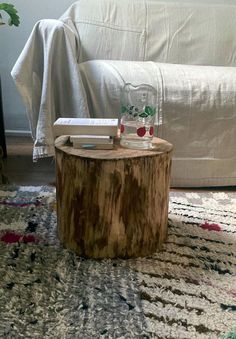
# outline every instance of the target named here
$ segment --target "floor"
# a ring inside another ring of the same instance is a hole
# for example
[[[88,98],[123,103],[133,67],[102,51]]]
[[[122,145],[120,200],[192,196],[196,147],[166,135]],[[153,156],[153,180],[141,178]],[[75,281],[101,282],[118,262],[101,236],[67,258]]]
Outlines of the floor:
[[[55,185],[55,163],[53,158],[48,158],[40,159],[36,162],[32,162],[32,153],[33,143],[31,137],[12,137],[8,136],[6,139],[8,156],[4,161],[4,171],[8,178],[11,184],[22,185]],[[202,188],[183,188],[173,189],[171,190],[192,191],[200,191],[204,190],[213,191],[236,191],[236,186],[232,187]]]
[[[53,158],[47,158],[41,159],[36,162],[32,162],[32,153],[33,143],[31,137],[6,137],[7,149],[7,157],[4,161],[4,172],[7,176],[11,184],[22,185],[49,185],[55,183],[55,164]]]

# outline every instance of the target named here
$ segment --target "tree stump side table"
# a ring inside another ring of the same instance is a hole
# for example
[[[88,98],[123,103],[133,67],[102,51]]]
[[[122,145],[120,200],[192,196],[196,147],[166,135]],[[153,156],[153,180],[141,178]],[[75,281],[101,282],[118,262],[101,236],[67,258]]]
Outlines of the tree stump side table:
[[[159,249],[167,236],[167,228],[169,193],[172,145],[162,139],[154,138],[152,150],[134,150],[122,148],[117,140],[114,150],[88,150],[74,149],[69,142],[69,138],[64,136],[56,139],[55,143],[56,159],[57,203],[58,232],[60,240],[64,246],[74,251],[80,256],[91,258],[113,258],[118,257],[123,258],[143,256],[150,254]]]

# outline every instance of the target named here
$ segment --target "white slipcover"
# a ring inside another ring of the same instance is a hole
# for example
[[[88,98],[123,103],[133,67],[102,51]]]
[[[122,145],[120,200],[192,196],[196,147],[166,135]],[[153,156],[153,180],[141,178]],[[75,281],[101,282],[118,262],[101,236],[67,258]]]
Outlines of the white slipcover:
[[[236,158],[234,148],[236,140],[236,114],[235,110],[236,92],[235,78],[236,48],[236,6],[224,5],[204,5],[180,3],[167,3],[153,0],[81,0],[73,4],[59,20],[43,20],[36,25],[27,43],[12,72],[13,77],[26,104],[33,136],[35,140],[34,159],[53,154],[52,123],[58,116],[91,116],[104,117],[119,116],[119,94],[124,81],[150,83],[158,88],[158,108],[161,118],[159,122],[158,134],[174,144],[172,171],[172,186],[219,186],[236,184]]]
[[[89,110],[93,113],[93,117],[116,117],[120,109],[120,99],[121,89],[126,81],[134,84],[147,83],[157,88],[158,96],[159,125],[157,129],[158,136],[172,142],[174,146],[172,174],[172,186],[205,186],[234,185],[236,176],[236,159],[235,155],[236,129],[236,68],[232,67],[208,66],[198,66],[149,62],[109,61],[94,60],[85,62],[79,65],[80,72],[88,100]]]

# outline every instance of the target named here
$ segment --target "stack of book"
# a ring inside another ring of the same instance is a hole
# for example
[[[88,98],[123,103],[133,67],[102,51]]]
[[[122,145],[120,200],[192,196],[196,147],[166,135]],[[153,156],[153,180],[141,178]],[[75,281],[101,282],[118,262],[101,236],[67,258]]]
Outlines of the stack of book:
[[[118,119],[107,119],[85,118],[60,118],[55,121],[53,128],[54,136],[56,137],[62,135],[69,135],[74,148],[89,149],[113,149],[114,145],[114,137],[117,136],[118,128]]]

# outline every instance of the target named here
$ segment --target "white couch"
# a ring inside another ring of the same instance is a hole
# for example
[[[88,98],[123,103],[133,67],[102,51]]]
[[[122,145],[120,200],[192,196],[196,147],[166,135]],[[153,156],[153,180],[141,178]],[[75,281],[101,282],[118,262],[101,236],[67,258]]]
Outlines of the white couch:
[[[159,118],[156,122],[158,135],[174,144],[172,168],[172,186],[229,186],[236,184],[236,33],[236,6],[213,4],[203,5],[163,2],[155,0],[79,0],[71,6],[59,20],[42,20],[36,24],[26,45],[12,71],[12,75],[25,102],[33,136],[35,140],[34,159],[54,155],[52,125],[59,116],[82,117],[120,117],[120,92],[124,82],[147,83],[157,87]]]

